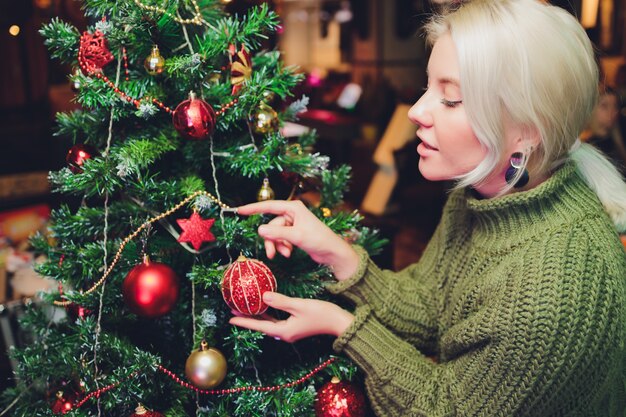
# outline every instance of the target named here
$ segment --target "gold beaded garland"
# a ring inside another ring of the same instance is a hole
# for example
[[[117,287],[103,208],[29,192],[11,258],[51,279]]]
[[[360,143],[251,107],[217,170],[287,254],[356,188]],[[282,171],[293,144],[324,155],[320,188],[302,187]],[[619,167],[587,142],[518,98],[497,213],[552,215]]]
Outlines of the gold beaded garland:
[[[198,4],[195,0],[191,0],[195,12],[193,18],[189,18],[185,19],[173,15],[165,9],[158,6],[153,6],[147,5],[143,3],[139,0],[134,0],[135,4],[139,7],[143,9],[148,11],[157,12],[168,16],[178,23],[185,24],[189,24],[202,25],[202,15],[199,8]]]

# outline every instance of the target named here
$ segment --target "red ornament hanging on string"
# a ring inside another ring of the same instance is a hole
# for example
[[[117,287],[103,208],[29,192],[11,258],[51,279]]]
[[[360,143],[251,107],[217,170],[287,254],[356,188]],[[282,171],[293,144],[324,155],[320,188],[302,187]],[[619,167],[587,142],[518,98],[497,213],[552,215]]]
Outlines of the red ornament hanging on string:
[[[262,294],[268,291],[274,292],[277,288],[277,282],[271,270],[261,261],[254,259],[248,259],[242,255],[225,270],[221,284],[221,291],[224,299],[230,308],[247,315],[258,315],[264,313],[269,306],[262,301]]]
[[[147,409],[141,404],[139,404],[137,408],[136,406],[135,412],[129,417],[164,417],[164,415],[158,412]]]
[[[76,399],[75,395],[71,393],[65,394],[64,391],[59,391],[56,393],[56,397],[51,407],[53,414],[66,414],[74,408],[74,404]]]
[[[66,156],[66,160],[68,167],[73,173],[77,174],[83,171],[82,167],[85,161],[92,158],[97,155],[96,149],[88,145],[84,144],[78,144],[71,147],[68,152]]]
[[[183,230],[183,232],[178,239],[178,242],[190,242],[195,250],[199,250],[203,242],[208,242],[215,241],[215,237],[210,230],[216,219],[203,219],[197,212],[193,212],[189,219],[177,219],[176,221]]]
[[[231,67],[231,84],[233,85],[231,94],[236,96],[242,87],[244,82],[250,78],[252,74],[252,63],[250,55],[243,44],[242,45],[240,50],[237,52],[235,46],[231,44],[229,47],[229,53],[230,53],[232,62]]]
[[[179,279],[173,270],[168,266],[162,263],[152,262],[146,257],[143,263],[134,267],[127,275],[122,285],[122,291],[124,300],[126,304],[132,312],[142,317],[153,318],[161,316],[168,313],[173,307],[178,297],[179,289]]]
[[[172,114],[172,118],[175,129],[185,138],[191,140],[203,140],[208,138],[214,131],[216,122],[216,114],[213,108],[203,100],[196,98],[193,92],[189,94],[189,99],[182,102],[178,105]]]
[[[108,44],[106,39],[101,31],[97,30],[92,34],[86,31],[81,35],[79,48],[78,59],[81,69],[85,75],[91,75],[92,73],[101,71],[103,67],[110,63],[114,58],[108,48]]]
[[[324,385],[318,390],[315,402],[315,413],[316,417],[364,417],[366,414],[366,403],[364,395],[360,389],[352,383],[345,381],[341,381],[338,377],[333,377],[330,382]]]

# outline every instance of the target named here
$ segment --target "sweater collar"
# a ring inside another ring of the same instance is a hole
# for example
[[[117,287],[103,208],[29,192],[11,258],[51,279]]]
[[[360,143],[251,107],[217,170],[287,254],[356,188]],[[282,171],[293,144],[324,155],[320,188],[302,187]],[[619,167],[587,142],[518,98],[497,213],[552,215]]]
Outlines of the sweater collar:
[[[488,238],[516,235],[520,237],[535,234],[540,229],[545,230],[546,226],[562,224],[580,218],[588,213],[598,214],[599,203],[595,194],[578,174],[575,163],[567,162],[548,179],[533,189],[488,199],[477,199],[469,189],[465,190],[467,207],[474,222],[474,231],[484,235]]]

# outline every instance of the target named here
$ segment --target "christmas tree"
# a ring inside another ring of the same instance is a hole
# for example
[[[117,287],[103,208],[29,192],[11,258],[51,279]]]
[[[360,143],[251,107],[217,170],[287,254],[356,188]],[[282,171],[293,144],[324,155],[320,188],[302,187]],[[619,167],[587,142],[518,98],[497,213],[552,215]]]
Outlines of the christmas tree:
[[[267,259],[256,229],[269,218],[238,216],[234,207],[260,199],[293,199],[310,189],[318,199],[309,208],[338,234],[375,252],[383,243],[375,232],[359,225],[359,213],[338,210],[351,173],[346,165],[328,170],[328,158],[315,152],[315,132],[287,138],[280,128],[307,108],[307,98],[292,95],[302,76],[296,69],[282,65],[279,51],[263,50],[263,41],[279,27],[279,17],[263,4],[240,16],[227,16],[218,0],[86,0],[84,11],[93,24],[83,33],[57,18],[40,29],[52,56],[77,68],[71,78],[81,110],[57,115],[57,135],[72,137],[75,144],[67,153],[67,167],[49,175],[53,189],[67,197],[66,203],[54,211],[49,235],[37,236],[31,241],[36,251],[47,256],[37,271],[60,282],[58,292],[46,294],[29,306],[21,324],[33,343],[10,353],[17,360],[16,387],[3,392],[2,402],[9,415],[132,416],[314,416],[316,392],[334,376],[349,382],[356,370],[346,359],[333,357],[329,338],[318,337],[291,344],[227,324],[233,307],[255,314],[264,310],[259,293],[270,288],[291,296],[327,298],[322,285],[333,276],[298,250],[289,258]],[[363,402],[350,392],[348,401]]]

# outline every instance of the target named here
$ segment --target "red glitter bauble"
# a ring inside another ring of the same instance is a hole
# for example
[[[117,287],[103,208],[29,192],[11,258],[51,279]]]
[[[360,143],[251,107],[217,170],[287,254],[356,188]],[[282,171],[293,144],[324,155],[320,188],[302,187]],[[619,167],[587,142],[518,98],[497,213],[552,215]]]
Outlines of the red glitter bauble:
[[[74,408],[74,403],[76,399],[76,395],[71,393],[66,394],[62,391],[57,391],[56,398],[51,407],[53,414],[66,414]]]
[[[241,255],[237,260],[228,267],[223,276],[221,287],[223,298],[230,308],[247,315],[258,315],[264,313],[269,306],[263,302],[262,297],[263,293],[269,291],[274,292],[277,288],[276,280],[272,272],[263,262],[253,259],[248,259]]]
[[[66,156],[66,161],[70,170],[75,174],[80,173],[84,170],[82,167],[85,161],[94,157],[97,153],[96,149],[88,145],[82,144],[78,144],[71,147],[68,152]]]
[[[168,266],[164,264],[146,260],[141,264],[136,266],[129,272],[124,281],[122,287],[123,298],[126,304],[132,312],[140,316],[151,318],[158,317],[168,313],[174,305],[177,299],[179,291],[179,279],[173,270]]]
[[[182,102],[177,106],[173,113],[172,119],[175,128],[179,133],[183,137],[190,140],[203,140],[208,138],[214,131],[216,122],[216,115],[214,110],[209,104],[202,100],[195,98],[192,93],[189,99]]]
[[[322,386],[317,393],[315,404],[315,413],[316,417],[364,417],[366,414],[366,404],[365,397],[361,390],[353,384],[349,382],[339,380],[337,377],[333,377],[331,381]]]

